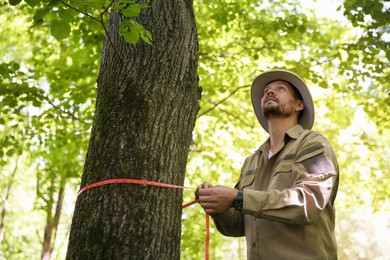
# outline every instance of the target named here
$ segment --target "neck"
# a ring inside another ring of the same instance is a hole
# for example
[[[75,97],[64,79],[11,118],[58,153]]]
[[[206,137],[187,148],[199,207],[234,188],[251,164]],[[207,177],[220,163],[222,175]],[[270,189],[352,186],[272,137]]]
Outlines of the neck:
[[[296,125],[298,123],[297,120],[292,120],[289,118],[273,118],[269,120],[268,121],[268,127],[270,139],[270,148],[272,152],[276,152],[275,151],[282,142],[284,138],[285,133],[292,127]]]

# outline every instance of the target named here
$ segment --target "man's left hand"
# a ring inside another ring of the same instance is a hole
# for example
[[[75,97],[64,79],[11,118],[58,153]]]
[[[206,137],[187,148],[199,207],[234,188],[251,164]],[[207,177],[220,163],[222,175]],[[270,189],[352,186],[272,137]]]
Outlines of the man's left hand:
[[[211,214],[219,213],[231,207],[237,195],[238,190],[224,186],[219,185],[210,188],[202,189],[198,190],[199,200],[200,205],[203,207],[206,213]]]

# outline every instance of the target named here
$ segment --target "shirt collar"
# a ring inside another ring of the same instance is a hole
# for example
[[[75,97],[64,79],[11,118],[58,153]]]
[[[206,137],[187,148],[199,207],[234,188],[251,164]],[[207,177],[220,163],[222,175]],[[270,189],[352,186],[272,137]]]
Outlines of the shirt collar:
[[[293,139],[297,139],[302,131],[303,131],[303,127],[301,125],[297,124],[296,125],[290,128],[286,133],[289,137]]]
[[[298,124],[296,124],[296,125],[292,127],[285,133],[285,137],[288,136],[293,139],[297,139],[302,131],[304,130],[302,126]],[[260,152],[264,154],[264,153],[268,152],[269,148],[269,137],[260,147],[258,150]]]

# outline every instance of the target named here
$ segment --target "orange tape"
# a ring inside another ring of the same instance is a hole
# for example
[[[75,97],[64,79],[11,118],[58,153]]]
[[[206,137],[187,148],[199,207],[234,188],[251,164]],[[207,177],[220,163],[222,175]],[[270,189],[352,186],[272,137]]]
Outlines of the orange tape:
[[[195,200],[183,205],[182,206],[183,209],[195,204],[199,202],[199,200],[197,199]]]
[[[188,189],[192,189],[194,188],[177,185],[163,183],[145,180],[129,179],[112,179],[103,181],[84,186],[79,192],[78,195],[87,190],[97,187],[110,184],[134,184],[152,186],[171,188]],[[209,214],[206,214],[206,228],[205,251],[205,260],[209,260],[209,252],[210,230],[210,221]],[[195,200],[183,205],[182,206],[183,209],[195,204],[199,202],[199,200],[197,199]]]
[[[110,184],[134,184],[143,185],[154,186],[172,188],[187,189],[191,189],[193,188],[177,185],[169,184],[151,181],[146,180],[128,179],[108,179],[110,180],[106,180],[91,184],[84,187],[79,191],[78,195],[79,195],[83,192],[92,188]]]

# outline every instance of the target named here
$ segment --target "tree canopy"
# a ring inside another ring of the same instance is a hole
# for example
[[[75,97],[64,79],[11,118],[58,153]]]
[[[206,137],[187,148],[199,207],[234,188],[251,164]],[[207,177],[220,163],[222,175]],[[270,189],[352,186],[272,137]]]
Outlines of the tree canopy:
[[[315,130],[321,131],[331,142],[335,149],[339,160],[341,180],[337,204],[337,229],[340,259],[380,258],[385,255],[386,243],[389,239],[388,224],[385,220],[389,213],[390,177],[389,150],[390,61],[390,5],[388,1],[378,0],[369,1],[359,0],[340,2],[316,0],[312,5],[305,5],[310,1],[196,0],[194,6],[199,38],[199,84],[203,90],[187,166],[186,185],[195,187],[205,180],[218,184],[233,186],[238,178],[243,159],[257,148],[267,137],[252,111],[250,99],[250,85],[255,76],[265,70],[273,68],[291,69],[303,77],[311,88],[316,107]],[[112,6],[111,1],[82,1],[0,0],[0,102],[1,106],[0,127],[0,166],[2,170],[0,181],[0,256],[10,259],[40,257],[46,224],[59,221],[52,244],[53,258],[64,259],[71,217],[83,167],[95,108],[96,85],[109,11],[113,9],[127,14],[127,22],[122,25],[121,36],[136,47],[139,40],[153,44],[153,35],[135,18],[148,8],[153,8],[152,2],[145,1],[139,5],[123,0]],[[199,205],[183,210],[182,259],[202,258],[204,238],[204,216]],[[211,256],[244,259],[245,249],[242,240],[222,237],[212,227]],[[184,191],[184,202],[193,200],[193,191]],[[63,198],[61,217],[56,218],[57,204]],[[329,7],[332,15],[324,15],[325,11],[316,9],[318,5]]]

